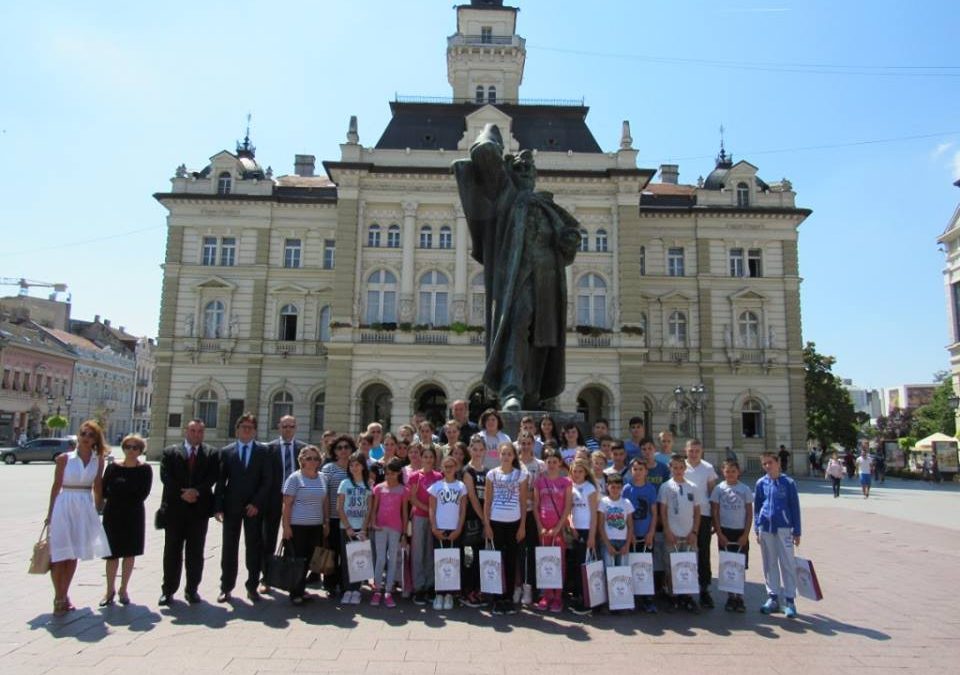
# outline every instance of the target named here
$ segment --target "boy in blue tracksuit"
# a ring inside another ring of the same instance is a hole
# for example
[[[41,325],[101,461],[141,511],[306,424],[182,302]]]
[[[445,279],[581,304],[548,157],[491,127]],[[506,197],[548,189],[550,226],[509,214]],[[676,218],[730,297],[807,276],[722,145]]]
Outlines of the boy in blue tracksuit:
[[[794,618],[798,615],[795,604],[796,588],[796,579],[794,547],[800,545],[801,521],[799,498],[795,482],[791,478],[781,474],[779,460],[775,452],[762,452],[761,463],[766,474],[757,481],[754,496],[754,527],[761,550],[764,575],[768,598],[761,608],[761,613],[768,614],[778,611],[782,579],[782,595],[785,601],[784,611],[787,618]]]

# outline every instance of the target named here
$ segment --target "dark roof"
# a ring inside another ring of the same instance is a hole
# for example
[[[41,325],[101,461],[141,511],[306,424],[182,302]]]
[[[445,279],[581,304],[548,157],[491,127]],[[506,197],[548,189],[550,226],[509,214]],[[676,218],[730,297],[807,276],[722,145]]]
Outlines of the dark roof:
[[[461,4],[456,7],[460,8],[485,9],[504,9],[511,10],[515,12],[518,11],[518,7],[506,6],[503,5],[503,0],[470,0],[470,5],[465,5]]]
[[[693,186],[665,183],[650,183],[642,190],[640,198],[641,207],[659,208],[674,207],[683,207],[688,208],[696,205],[696,190]]]
[[[436,149],[455,150],[466,129],[466,117],[477,110],[481,105],[470,103],[412,103],[391,101],[392,118],[376,145],[376,149]],[[587,126],[586,118],[589,108],[584,106],[523,105],[503,103],[494,106],[512,118],[512,132],[522,148],[564,152],[600,153],[602,150]]]

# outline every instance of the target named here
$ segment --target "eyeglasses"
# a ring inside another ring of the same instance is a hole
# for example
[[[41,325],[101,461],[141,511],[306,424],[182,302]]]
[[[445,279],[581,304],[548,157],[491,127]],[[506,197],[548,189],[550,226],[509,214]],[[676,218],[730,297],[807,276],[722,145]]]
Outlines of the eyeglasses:
[[[305,457],[300,461],[309,462],[319,462],[321,458],[314,456],[307,456],[309,457]]]
[[[87,437],[94,438],[96,437],[96,433],[92,431],[86,430],[82,430],[84,431],[80,431],[79,436],[82,437]]]
[[[121,450],[128,451],[138,451],[138,452],[143,450],[143,446],[133,445],[123,445]]]
[[[349,444],[341,443],[342,444],[338,444],[333,448],[336,450],[345,449],[350,450],[352,449],[350,445]]]

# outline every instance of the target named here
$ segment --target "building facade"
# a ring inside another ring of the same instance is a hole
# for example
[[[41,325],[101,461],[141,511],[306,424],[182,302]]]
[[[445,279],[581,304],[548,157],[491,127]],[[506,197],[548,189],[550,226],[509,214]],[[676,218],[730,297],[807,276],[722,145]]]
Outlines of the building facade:
[[[945,254],[944,278],[949,337],[947,349],[950,356],[950,370],[954,393],[960,392],[960,206],[958,206],[949,221],[945,230],[937,240]],[[954,412],[960,429],[960,407]],[[953,184],[960,188],[960,179]]]
[[[419,410],[440,419],[452,399],[469,397],[474,413],[491,403],[482,387],[484,290],[480,265],[470,257],[470,237],[449,164],[463,157],[485,123],[498,124],[508,151],[534,150],[539,186],[580,221],[583,241],[575,262],[568,269],[567,389],[557,402],[563,410],[581,410],[589,420],[607,416],[615,433],[625,433],[630,416],[643,416],[652,431],[674,427],[680,436],[702,435],[712,453],[733,447],[755,462],[760,450],[783,444],[802,453],[806,438],[797,254],[798,227],[810,212],[797,206],[790,182],[765,183],[749,162],[735,162],[722,150],[708,178],[683,186],[675,164],[653,169],[639,168],[628,121],[623,123],[619,148],[604,152],[585,123],[588,110],[581,102],[523,101],[519,96],[526,56],[524,39],[516,33],[517,10],[494,0],[456,6],[457,32],[448,39],[447,60],[452,96],[445,100],[398,99],[391,103],[392,119],[374,146],[362,145],[356,117],[351,119],[338,161],[323,162],[324,176],[317,175],[314,156],[297,155],[293,174],[277,177],[259,165],[248,136],[235,153],[221,151],[200,172],[178,167],[169,191],[154,195],[169,212],[152,424],[153,449],[178,438],[188,417],[204,418],[212,442],[227,442],[236,416],[249,408],[269,426],[289,411],[299,417],[305,436],[318,441],[324,427],[353,432],[374,418],[395,427]]]
[[[150,435],[151,410],[153,394],[153,376],[155,365],[155,342],[150,338],[142,337],[137,340],[135,351],[135,386],[133,406],[132,431],[146,437]]]

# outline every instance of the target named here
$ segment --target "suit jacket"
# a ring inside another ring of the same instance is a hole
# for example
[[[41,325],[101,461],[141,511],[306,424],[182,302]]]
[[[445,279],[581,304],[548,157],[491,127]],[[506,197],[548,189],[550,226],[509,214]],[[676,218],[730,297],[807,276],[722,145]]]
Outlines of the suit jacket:
[[[282,509],[283,469],[283,461],[281,456],[283,440],[278,438],[266,445],[272,465],[272,479],[267,500],[266,512],[275,516],[279,515]],[[293,468],[291,472],[299,469],[297,458],[300,450],[308,444],[294,438],[291,443],[293,447]]]
[[[240,457],[238,442],[231,443],[220,450],[220,470],[215,492],[216,511],[231,515],[243,514],[247,505],[253,504],[261,513],[265,509],[273,475],[272,467],[267,446],[254,440],[250,442],[251,450],[248,466],[245,467]]]
[[[209,446],[202,444],[196,448],[196,455],[193,471],[189,469],[188,455],[185,444],[181,443],[166,447],[161,455],[160,476],[163,486],[162,501],[169,517],[192,514],[208,518],[212,515],[214,503],[213,488],[219,477],[219,456]],[[198,491],[198,501],[192,504],[181,499],[181,490],[192,487]]]

